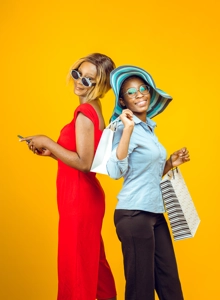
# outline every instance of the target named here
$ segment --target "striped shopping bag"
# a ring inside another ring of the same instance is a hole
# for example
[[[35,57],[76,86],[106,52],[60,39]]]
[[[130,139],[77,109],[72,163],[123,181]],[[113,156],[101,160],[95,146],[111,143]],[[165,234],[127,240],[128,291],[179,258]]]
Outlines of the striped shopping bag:
[[[160,184],[163,199],[166,211],[167,211],[170,224],[174,240],[179,240],[193,237],[196,232],[200,222],[200,219],[197,212],[189,192],[179,168],[176,168],[166,174]]]

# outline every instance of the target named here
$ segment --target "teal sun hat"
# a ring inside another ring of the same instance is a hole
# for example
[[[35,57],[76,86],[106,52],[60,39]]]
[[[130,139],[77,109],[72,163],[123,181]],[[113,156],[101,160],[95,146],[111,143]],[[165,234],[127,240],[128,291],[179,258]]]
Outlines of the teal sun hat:
[[[143,69],[139,67],[130,65],[123,65],[113,70],[110,74],[110,83],[112,88],[115,95],[115,106],[111,117],[110,122],[114,121],[122,112],[123,108],[119,101],[119,95],[120,89],[124,81],[129,77],[133,76],[137,76],[143,79],[151,88],[151,98],[149,107],[147,111],[147,117],[152,118],[164,111],[165,109],[172,100],[172,97],[163,91],[157,88],[151,75]]]

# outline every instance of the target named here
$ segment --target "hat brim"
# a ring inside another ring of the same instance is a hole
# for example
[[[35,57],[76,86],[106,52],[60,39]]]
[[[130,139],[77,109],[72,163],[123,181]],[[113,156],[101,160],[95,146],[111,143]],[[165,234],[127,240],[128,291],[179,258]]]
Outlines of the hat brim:
[[[115,120],[121,113],[123,109],[119,101],[119,94],[122,83],[129,77],[133,76],[137,76],[141,78],[149,84],[152,89],[151,98],[149,107],[147,111],[147,117],[152,118],[164,111],[165,109],[172,100],[172,97],[160,89],[156,88],[154,81],[150,74],[143,69],[135,66],[128,65],[124,65],[117,68],[112,71],[110,75],[110,83],[112,87],[113,91],[115,95],[115,107],[112,114],[111,121]]]

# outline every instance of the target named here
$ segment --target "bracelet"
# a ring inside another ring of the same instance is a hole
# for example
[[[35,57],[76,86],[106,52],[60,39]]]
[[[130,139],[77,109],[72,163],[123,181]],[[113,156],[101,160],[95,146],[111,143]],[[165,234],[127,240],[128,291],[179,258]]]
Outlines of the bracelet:
[[[171,171],[172,169],[173,178],[175,179],[174,171],[172,161],[172,153],[170,156],[170,157]]]

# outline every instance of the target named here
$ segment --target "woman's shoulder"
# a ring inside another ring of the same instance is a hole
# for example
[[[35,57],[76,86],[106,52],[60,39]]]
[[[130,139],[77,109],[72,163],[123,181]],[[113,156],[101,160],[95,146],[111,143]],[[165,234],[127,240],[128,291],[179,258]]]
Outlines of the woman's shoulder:
[[[79,113],[81,113],[88,118],[94,123],[98,125],[99,123],[99,114],[93,106],[94,105],[92,105],[88,103],[82,103],[84,104],[80,104],[76,109],[74,113],[74,115],[75,119],[77,117]]]
[[[80,104],[75,110],[74,115],[78,115],[80,112],[86,115],[88,114],[91,115],[97,114],[96,111],[93,106],[88,103],[82,103],[84,104]]]
[[[75,110],[75,112],[79,112],[90,111],[94,111],[94,110],[93,106],[88,103],[83,103],[79,105],[78,105]]]

